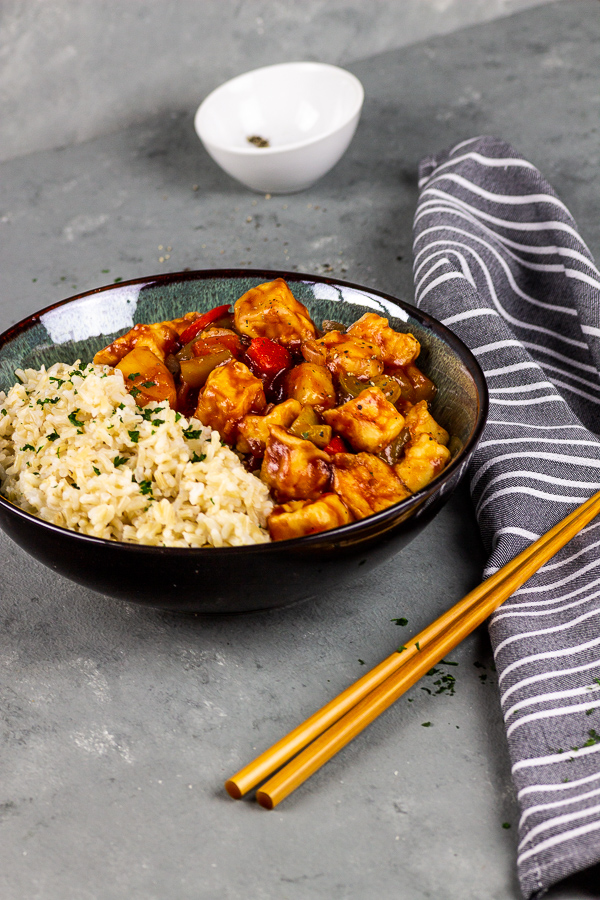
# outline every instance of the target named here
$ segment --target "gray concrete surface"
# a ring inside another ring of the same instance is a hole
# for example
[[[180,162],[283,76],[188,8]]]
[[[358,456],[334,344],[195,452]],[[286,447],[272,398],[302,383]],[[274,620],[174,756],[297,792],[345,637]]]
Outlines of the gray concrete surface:
[[[344,65],[373,54],[535,6],[548,0],[309,0],[103,0],[1,0],[0,17],[0,160],[83,141],[145,120],[152,115],[196,108],[207,93],[226,79],[258,66],[300,58]]]
[[[240,618],[206,619],[170,616],[92,594],[41,567],[0,534],[0,897],[4,900],[294,900],[519,900],[514,863],[518,816],[486,631],[480,629],[453,654],[456,694],[429,695],[427,678],[277,809],[267,813],[250,800],[234,803],[221,788],[225,778],[355,679],[413,633],[479,582],[483,559],[467,491],[463,488],[418,539],[393,561],[351,586],[292,609]],[[216,168],[193,136],[190,110],[164,115],[75,147],[32,154],[0,164],[0,330],[47,303],[106,282],[169,270],[242,265],[334,273],[411,299],[411,245],[418,159],[450,143],[487,131],[508,139],[542,169],[571,208],[596,259],[600,259],[597,120],[600,8],[595,0],[553,4],[351,64],[366,87],[365,111],[355,139],[343,161],[308,193],[269,199],[245,191]],[[550,900],[600,898],[600,873],[595,869],[551,890]],[[406,616],[406,629],[390,620]]]

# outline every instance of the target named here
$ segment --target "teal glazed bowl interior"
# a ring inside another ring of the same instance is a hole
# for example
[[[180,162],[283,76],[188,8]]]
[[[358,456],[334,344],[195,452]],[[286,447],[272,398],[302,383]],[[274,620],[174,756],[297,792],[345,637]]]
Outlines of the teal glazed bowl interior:
[[[417,364],[439,388],[432,406],[432,414],[451,434],[452,461],[434,481],[407,499],[369,517],[332,530],[286,541],[240,547],[195,549],[146,546],[91,537],[52,525],[20,509],[0,494],[0,526],[11,539],[52,570],[99,593],[154,607],[203,614],[237,613],[279,607],[320,595],[386,561],[409,543],[442,507],[460,480],[482,433],[488,406],[486,383],[477,361],[465,345],[442,324],[408,304],[374,290],[322,277],[274,271],[238,270],[209,270],[148,277],[91,291],[63,301],[26,318],[0,336],[0,391],[8,391],[15,381],[15,369],[48,367],[56,362],[90,362],[96,352],[136,324],[173,319],[190,310],[204,311],[226,303],[231,303],[252,287],[282,276],[294,294],[306,306],[318,327],[325,318],[350,325],[368,311],[386,316],[395,330],[412,332],[423,347]]]

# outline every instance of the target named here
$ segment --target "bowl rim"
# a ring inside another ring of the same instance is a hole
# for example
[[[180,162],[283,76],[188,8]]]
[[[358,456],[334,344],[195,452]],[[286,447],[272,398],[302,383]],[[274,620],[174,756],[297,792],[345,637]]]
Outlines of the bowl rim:
[[[487,385],[481,366],[472,352],[457,335],[435,317],[400,299],[377,289],[334,278],[307,273],[262,269],[222,268],[163,273],[110,284],[88,290],[56,302],[33,313],[16,323],[0,334],[0,350],[13,339],[36,325],[46,313],[85,298],[127,286],[168,284],[173,282],[244,278],[271,280],[280,277],[289,282],[310,282],[342,287],[368,293],[392,303],[438,335],[448,344],[462,362],[476,386],[478,402],[477,415],[469,438],[447,467],[430,483],[406,499],[364,518],[336,528],[287,540],[227,547],[168,547],[135,543],[96,537],[58,526],[28,512],[0,494],[0,507],[34,525],[65,538],[99,546],[118,547],[121,551],[140,554],[157,553],[172,558],[197,556],[199,560],[225,554],[240,556],[280,552],[283,546],[291,552],[328,542],[349,543],[364,530],[370,531],[389,519],[393,520],[399,515],[407,519],[406,514],[423,505],[461,467],[477,445],[485,426],[489,407],[489,397]]]
[[[364,87],[358,78],[347,69],[327,63],[307,61],[291,61],[257,68],[240,74],[220,85],[208,94],[198,107],[194,116],[194,128],[199,138],[206,146],[238,156],[253,158],[263,158],[292,151],[313,145],[340,131],[350,123],[361,111],[364,101]],[[293,67],[306,67],[333,70],[342,74],[357,90],[356,98],[351,113],[346,116],[343,123],[327,129],[317,135],[298,141],[291,142],[274,147],[258,148],[254,146],[236,146],[218,141],[206,136],[200,123],[203,111],[214,97],[227,89],[233,84],[257,73],[272,70]]]

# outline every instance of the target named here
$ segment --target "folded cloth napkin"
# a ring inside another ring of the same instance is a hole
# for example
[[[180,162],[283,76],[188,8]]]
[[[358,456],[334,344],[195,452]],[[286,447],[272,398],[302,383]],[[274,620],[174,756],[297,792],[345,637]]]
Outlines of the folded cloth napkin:
[[[427,309],[457,333],[472,350],[483,368],[490,391],[490,417],[470,469],[470,487],[484,543],[490,555],[485,574],[489,576],[600,488],[600,275],[569,211],[537,169],[501,140],[481,136],[421,162],[419,200],[414,223],[414,270],[417,305]],[[556,881],[600,861],[600,521],[594,521],[493,615],[490,626],[515,784],[522,813],[519,829],[518,870],[524,897],[539,897]]]

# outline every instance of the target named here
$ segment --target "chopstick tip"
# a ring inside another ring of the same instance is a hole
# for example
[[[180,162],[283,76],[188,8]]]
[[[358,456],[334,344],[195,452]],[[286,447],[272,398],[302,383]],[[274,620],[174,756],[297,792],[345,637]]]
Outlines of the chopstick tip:
[[[227,792],[232,798],[237,800],[242,798],[243,795],[242,792],[236,783],[236,782],[230,779],[225,782],[225,788]]]
[[[274,809],[274,804],[271,796],[263,791],[259,790],[256,793],[256,799],[259,804],[264,808],[270,810]]]

